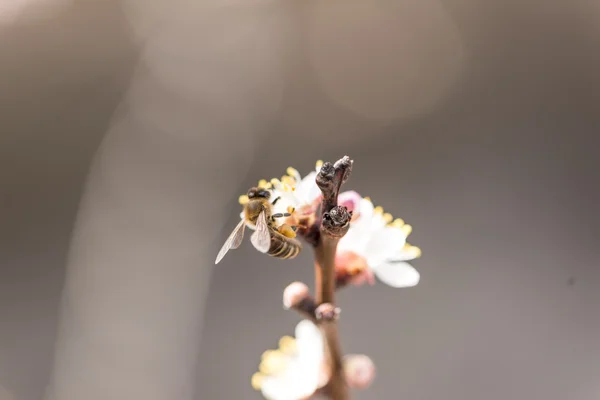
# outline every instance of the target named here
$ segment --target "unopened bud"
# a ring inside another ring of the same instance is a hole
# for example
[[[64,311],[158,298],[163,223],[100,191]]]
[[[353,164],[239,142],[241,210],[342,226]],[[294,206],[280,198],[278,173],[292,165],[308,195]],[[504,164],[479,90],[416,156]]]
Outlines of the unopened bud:
[[[365,355],[360,355],[348,355],[344,357],[344,373],[348,386],[355,389],[366,389],[373,382],[375,375],[375,365],[369,357]]]
[[[289,285],[285,288],[283,295],[283,303],[285,308],[289,309],[293,307],[309,296],[309,289],[307,285],[301,282],[294,282]]]
[[[335,307],[329,303],[323,303],[316,308],[315,315],[318,320],[327,320],[331,321],[339,318],[340,311],[341,311],[339,307]]]

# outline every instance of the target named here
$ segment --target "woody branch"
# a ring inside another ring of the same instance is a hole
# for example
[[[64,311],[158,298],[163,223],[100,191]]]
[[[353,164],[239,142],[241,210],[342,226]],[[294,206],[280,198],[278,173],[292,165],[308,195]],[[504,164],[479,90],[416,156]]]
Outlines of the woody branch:
[[[337,318],[340,310],[335,307],[335,293],[336,287],[335,276],[335,258],[338,242],[347,233],[351,216],[346,207],[338,206],[338,197],[341,186],[349,178],[352,167],[352,160],[346,156],[334,163],[324,163],[316,178],[316,182],[322,192],[323,196],[319,214],[320,218],[316,222],[319,226],[319,235],[315,248],[315,298],[317,322],[325,339],[326,349],[326,357],[330,371],[330,380],[326,388],[326,393],[332,400],[344,400],[349,398],[347,385],[344,378],[342,355],[337,326]]]

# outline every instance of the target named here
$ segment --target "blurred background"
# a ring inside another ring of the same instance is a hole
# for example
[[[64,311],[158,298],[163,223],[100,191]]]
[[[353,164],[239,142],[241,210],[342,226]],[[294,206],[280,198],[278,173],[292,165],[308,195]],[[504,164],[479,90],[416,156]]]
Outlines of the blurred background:
[[[333,161],[348,153],[356,162],[348,185],[415,228],[409,241],[423,249],[423,257],[413,263],[422,275],[418,287],[397,290],[383,285],[347,289],[340,293],[342,345],[346,352],[369,354],[378,368],[373,387],[353,394],[356,399],[466,400],[501,399],[591,400],[600,398],[600,274],[598,240],[600,192],[600,5],[590,1],[476,0],[221,0],[187,1],[1,0],[0,17],[0,400],[260,399],[249,384],[263,350],[276,347],[279,337],[292,333],[299,316],[281,308],[283,287],[297,279],[312,285],[312,257],[309,251],[286,263],[256,253],[247,241],[213,270],[214,257],[240,215],[236,197],[260,179],[281,176],[290,164],[306,175],[318,159]]]

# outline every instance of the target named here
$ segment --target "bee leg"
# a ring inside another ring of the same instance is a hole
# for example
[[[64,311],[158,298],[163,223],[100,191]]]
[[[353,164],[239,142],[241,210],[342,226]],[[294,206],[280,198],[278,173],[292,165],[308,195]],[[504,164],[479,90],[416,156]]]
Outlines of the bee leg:
[[[293,238],[296,237],[296,231],[295,227],[285,224],[283,224],[277,228],[278,232],[285,236],[289,238]]]
[[[278,214],[273,214],[272,217],[273,219],[276,218],[288,217],[292,215],[289,213],[276,213]]]
[[[272,205],[275,205],[281,198],[281,196],[279,196],[273,200]]]

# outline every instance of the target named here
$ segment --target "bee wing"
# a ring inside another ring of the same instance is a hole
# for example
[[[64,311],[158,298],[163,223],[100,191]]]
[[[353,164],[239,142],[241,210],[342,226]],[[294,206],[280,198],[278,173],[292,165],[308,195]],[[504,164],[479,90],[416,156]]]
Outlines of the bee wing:
[[[271,243],[271,237],[266,219],[265,213],[263,210],[260,214],[257,220],[255,232],[251,235],[251,242],[255,248],[259,251],[263,253],[267,253],[270,247]]]
[[[230,249],[235,249],[239,247],[242,241],[244,235],[245,225],[245,220],[242,219],[234,229],[223,245],[219,252],[215,261],[215,264],[218,264]]]

